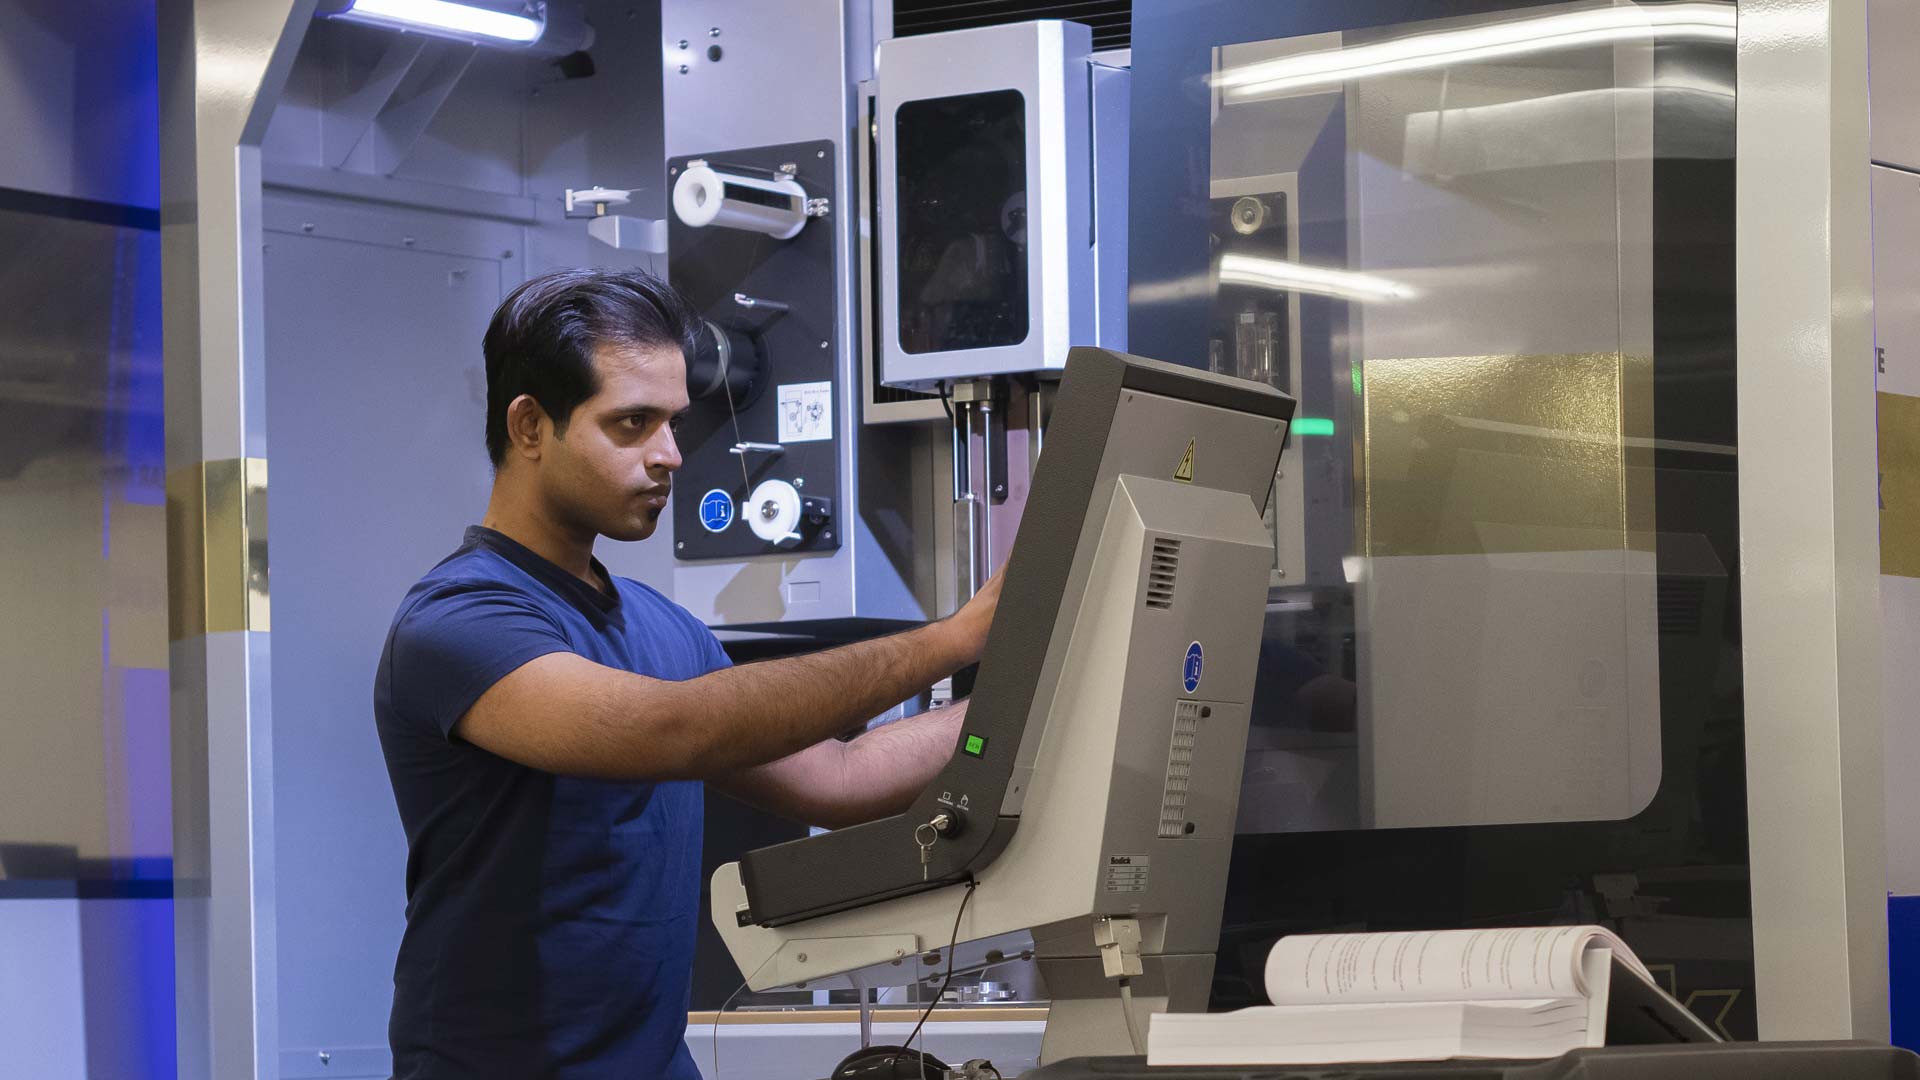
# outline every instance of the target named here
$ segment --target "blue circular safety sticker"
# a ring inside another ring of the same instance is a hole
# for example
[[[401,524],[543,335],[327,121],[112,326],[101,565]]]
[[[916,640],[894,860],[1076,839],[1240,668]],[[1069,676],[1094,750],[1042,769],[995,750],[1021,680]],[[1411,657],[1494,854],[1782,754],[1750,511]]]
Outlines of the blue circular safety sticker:
[[[735,505],[731,497],[725,490],[716,488],[704,494],[699,504],[699,515],[702,526],[711,533],[721,533],[734,521]]]
[[[1186,693],[1191,694],[1196,692],[1201,682],[1203,666],[1203,648],[1197,640],[1189,645],[1185,655],[1183,669],[1183,685]]]

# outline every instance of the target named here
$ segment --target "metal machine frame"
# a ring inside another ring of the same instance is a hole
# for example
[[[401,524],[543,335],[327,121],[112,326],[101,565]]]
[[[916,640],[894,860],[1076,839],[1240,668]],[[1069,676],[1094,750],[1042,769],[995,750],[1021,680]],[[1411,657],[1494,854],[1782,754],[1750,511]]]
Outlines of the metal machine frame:
[[[878,29],[870,6],[829,0],[791,0],[775,15],[758,0],[665,0],[660,7],[665,61],[663,134],[666,157],[703,156],[722,150],[819,140],[832,143],[823,164],[837,186],[822,215],[805,227],[830,233],[833,251],[831,288],[838,301],[818,346],[831,361],[835,394],[831,441],[839,462],[832,549],[783,551],[767,545],[765,553],[734,559],[678,560],[672,570],[672,597],[710,625],[770,632],[815,633],[829,639],[894,627],[940,614],[935,552],[937,471],[928,434],[913,427],[872,426],[863,422],[862,334],[856,288],[861,223],[857,205],[856,81],[869,75]],[[659,179],[671,182],[663,160]]]
[[[878,134],[879,277],[878,367],[886,384],[925,391],[942,382],[1061,369],[1070,345],[1125,348],[1125,322],[1119,308],[1126,263],[1126,232],[1113,223],[1127,220],[1125,178],[1100,179],[1100,163],[1125,159],[1129,74],[1094,62],[1091,31],[1083,24],[1046,20],[882,41],[877,57],[873,124]],[[1023,112],[1026,234],[1024,249],[1028,332],[1020,342],[925,352],[908,352],[900,339],[900,229],[897,115],[907,105],[1003,91],[1018,92]]]
[[[1750,0],[1739,5],[1735,184],[1740,538],[1749,843],[1759,1028],[1764,1038],[1889,1037],[1877,453],[1872,337],[1866,0]]]

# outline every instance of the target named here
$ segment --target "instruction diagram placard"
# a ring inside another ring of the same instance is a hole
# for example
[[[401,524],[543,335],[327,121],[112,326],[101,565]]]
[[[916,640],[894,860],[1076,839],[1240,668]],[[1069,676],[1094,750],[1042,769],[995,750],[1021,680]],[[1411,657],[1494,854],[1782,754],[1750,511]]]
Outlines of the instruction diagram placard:
[[[785,443],[827,440],[831,438],[832,414],[831,404],[832,386],[830,381],[777,385],[776,390],[776,405],[778,412],[778,442]]]

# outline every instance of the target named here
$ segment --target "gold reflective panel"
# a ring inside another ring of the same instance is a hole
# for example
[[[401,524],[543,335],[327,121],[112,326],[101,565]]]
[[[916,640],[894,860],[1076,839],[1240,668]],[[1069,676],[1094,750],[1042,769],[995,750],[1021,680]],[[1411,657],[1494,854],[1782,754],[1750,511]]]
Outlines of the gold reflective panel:
[[[1651,458],[1651,360],[1646,357],[1596,353],[1528,356],[1469,356],[1369,360],[1363,364],[1359,524],[1364,555],[1373,556],[1629,550],[1644,546],[1653,527],[1653,491],[1645,469]]]
[[[1878,397],[1880,488],[1881,573],[1905,577],[1920,577],[1920,397],[1880,392]]]
[[[242,630],[264,632],[270,631],[269,581],[267,563],[267,461],[260,457],[198,463],[169,473],[167,485],[169,584],[169,638],[176,641],[199,635]]]

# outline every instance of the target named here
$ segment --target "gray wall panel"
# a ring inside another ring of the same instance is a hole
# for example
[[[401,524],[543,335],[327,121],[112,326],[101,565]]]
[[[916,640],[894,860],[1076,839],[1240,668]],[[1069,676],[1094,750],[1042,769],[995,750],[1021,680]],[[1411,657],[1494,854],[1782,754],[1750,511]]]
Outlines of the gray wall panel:
[[[9,152],[0,159],[0,186],[153,208],[159,204],[154,9],[152,3],[126,3],[122,0],[19,0],[7,6],[6,33],[0,36],[0,130],[8,134]]]
[[[485,387],[477,337],[507,284],[503,262],[407,247],[385,243],[271,231],[266,254],[269,339],[268,414],[271,434],[276,671],[274,699],[281,1047],[287,1053],[385,1048],[392,966],[403,925],[405,848],[371,715],[373,677],[390,619],[410,584],[459,543],[462,528],[484,512],[490,475],[480,439]]]

